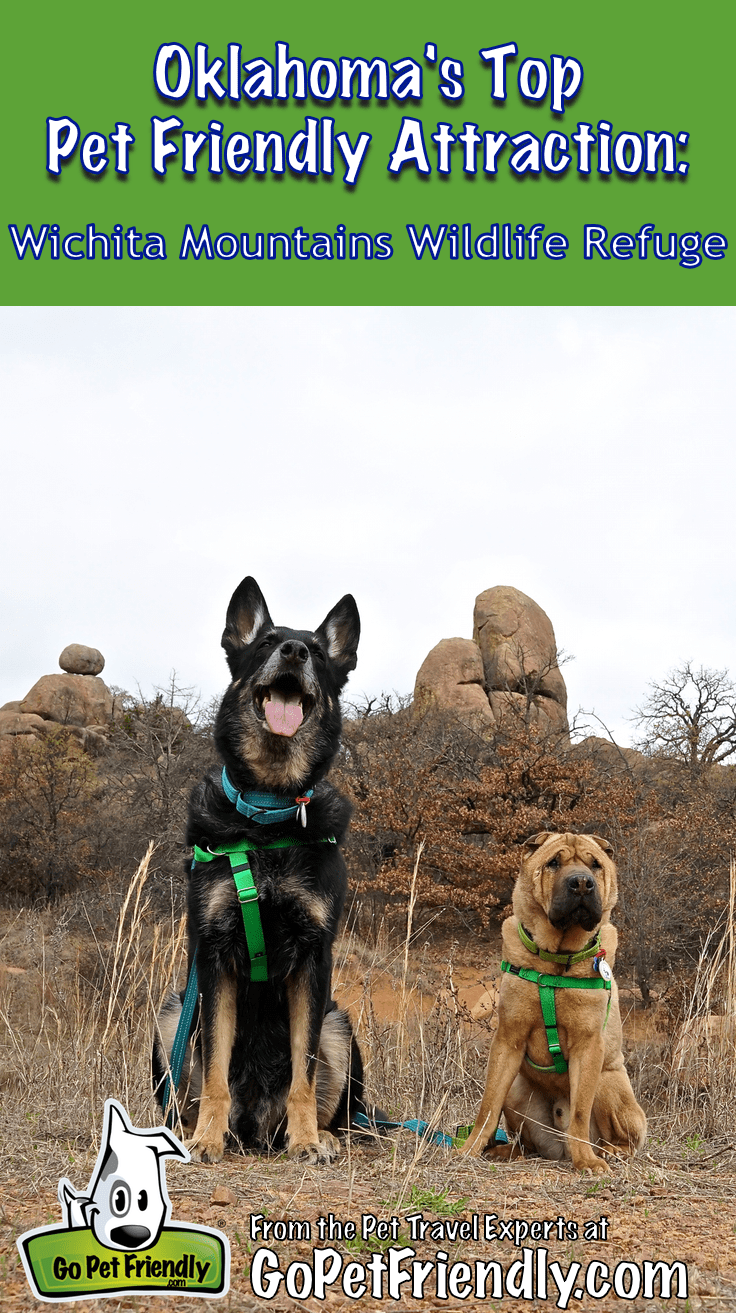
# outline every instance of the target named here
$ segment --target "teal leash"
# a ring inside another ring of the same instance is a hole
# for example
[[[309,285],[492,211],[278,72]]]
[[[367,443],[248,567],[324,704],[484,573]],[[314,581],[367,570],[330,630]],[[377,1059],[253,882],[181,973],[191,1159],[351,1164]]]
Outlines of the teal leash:
[[[173,1130],[173,1106],[169,1108],[172,1088],[178,1092],[186,1049],[189,1041],[191,1024],[198,996],[198,979],[195,950],[193,957],[179,1021],[169,1060],[169,1070],[165,1078],[162,1093],[162,1103],[166,1126]]]
[[[375,1115],[371,1117],[359,1112],[353,1118],[353,1125],[362,1130],[375,1131],[406,1129],[421,1137],[429,1138],[431,1142],[444,1147],[452,1147],[457,1143],[463,1143],[473,1127],[459,1127],[455,1137],[438,1130],[430,1133],[429,1123],[419,1119],[409,1119],[405,1121],[396,1121]],[[500,1126],[496,1131],[494,1143],[499,1144],[508,1143],[508,1138]]]
[[[426,1137],[429,1130],[429,1125],[426,1121],[411,1119],[401,1122],[378,1116],[368,1117],[365,1113],[357,1112],[352,1119],[353,1125],[362,1130],[374,1131],[403,1129],[407,1129],[422,1137]],[[454,1142],[452,1137],[440,1131],[435,1131],[428,1136],[432,1143],[451,1147]]]

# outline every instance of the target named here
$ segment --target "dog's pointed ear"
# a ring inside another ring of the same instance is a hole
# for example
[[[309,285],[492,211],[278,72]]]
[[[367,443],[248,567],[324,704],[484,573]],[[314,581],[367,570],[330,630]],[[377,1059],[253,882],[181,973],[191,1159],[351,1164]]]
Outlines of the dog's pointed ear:
[[[265,624],[272,624],[267,605],[260,589],[254,578],[248,576],[241,582],[231,598],[226,617],[226,623],[221,642],[229,660],[240,649],[248,645]]]
[[[614,855],[614,847],[609,841],[595,834],[590,834],[588,837],[592,840],[613,860]]]
[[[329,656],[338,669],[342,686],[357,663],[357,648],[360,635],[360,618],[353,596],[347,593],[332,609],[315,632],[325,646]]]
[[[191,1161],[189,1152],[170,1131],[164,1128],[155,1131],[142,1142],[156,1154],[158,1159],[168,1156],[172,1156],[184,1162]]]

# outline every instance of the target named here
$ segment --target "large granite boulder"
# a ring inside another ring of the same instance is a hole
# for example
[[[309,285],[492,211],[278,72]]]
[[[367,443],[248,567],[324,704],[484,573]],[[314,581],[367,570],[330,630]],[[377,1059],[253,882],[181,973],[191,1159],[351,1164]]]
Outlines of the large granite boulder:
[[[517,589],[499,585],[480,593],[475,602],[473,639],[455,638],[441,640],[426,658],[417,676],[413,703],[415,714],[423,715],[433,709],[450,711],[475,728],[492,730],[511,715],[545,734],[568,734],[566,684],[559,669],[556,641],[550,620],[538,604]]]
[[[0,736],[33,734],[43,729],[45,723],[41,717],[36,714],[24,714],[17,711],[1,709],[0,714]]]
[[[417,675],[414,693],[414,706],[419,714],[438,709],[446,709],[456,713],[461,720],[478,728],[493,725],[494,719],[484,687],[483,661],[477,644],[471,640],[457,637],[441,640],[424,661]]]
[[[557,649],[553,627],[547,615],[534,600],[511,586],[498,586],[480,593],[475,602],[473,637],[481,652],[487,689],[525,695],[532,693],[542,710],[544,700],[550,700],[565,711],[568,702],[565,682],[557,664]],[[549,718],[559,720],[556,711],[552,711]]]
[[[96,676],[76,674],[45,675],[36,683],[22,702],[20,708],[22,713],[35,715],[58,724],[83,727],[109,724],[113,716],[113,696],[104,682]]]
[[[80,644],[69,644],[64,649],[59,658],[59,664],[62,670],[70,674],[91,675],[95,676],[100,674],[104,668],[105,662],[104,658],[98,649]]]

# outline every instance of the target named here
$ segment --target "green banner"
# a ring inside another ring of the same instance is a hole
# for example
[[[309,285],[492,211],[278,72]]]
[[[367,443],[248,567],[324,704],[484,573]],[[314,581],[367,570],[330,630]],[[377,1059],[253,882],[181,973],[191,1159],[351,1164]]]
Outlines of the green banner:
[[[224,1242],[218,1232],[179,1225],[163,1228],[158,1242],[150,1249],[132,1252],[115,1251],[100,1244],[89,1228],[52,1228],[21,1238],[21,1252],[29,1281],[36,1296],[40,1299],[58,1301],[109,1295],[119,1292],[132,1293],[166,1292],[214,1297],[226,1290],[227,1260]]]
[[[3,82],[6,136],[0,276],[5,304],[724,304],[733,302],[732,226],[734,195],[730,132],[734,5],[708,0],[695,11],[678,0],[665,7],[624,0],[612,10],[583,3],[423,3],[326,6],[218,4],[215,8],[180,0],[119,10],[82,0],[72,10],[43,0],[31,6],[9,6],[3,21],[7,59]]]

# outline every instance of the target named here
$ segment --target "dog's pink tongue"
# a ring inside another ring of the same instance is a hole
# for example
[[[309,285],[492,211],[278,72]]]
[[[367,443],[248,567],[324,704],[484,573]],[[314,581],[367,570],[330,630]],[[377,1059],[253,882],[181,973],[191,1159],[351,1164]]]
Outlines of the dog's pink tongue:
[[[295,734],[303,720],[303,712],[297,695],[293,695],[288,699],[276,690],[271,689],[269,699],[264,702],[264,711],[267,723],[274,734],[290,737]]]

